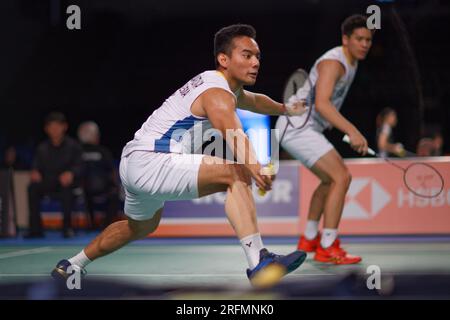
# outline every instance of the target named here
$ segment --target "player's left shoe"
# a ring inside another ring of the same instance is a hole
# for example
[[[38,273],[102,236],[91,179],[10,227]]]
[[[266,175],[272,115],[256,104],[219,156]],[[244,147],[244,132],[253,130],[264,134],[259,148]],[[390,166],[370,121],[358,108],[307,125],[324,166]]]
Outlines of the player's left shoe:
[[[247,275],[250,281],[255,287],[262,288],[270,287],[278,283],[283,276],[295,270],[303,263],[307,256],[305,252],[297,250],[287,255],[278,255],[268,251],[268,250],[264,248],[260,250],[260,262],[253,270],[247,269]]]
[[[334,264],[338,265],[353,264],[359,263],[363,259],[359,256],[351,255],[346,252],[340,245],[340,240],[336,239],[332,245],[327,248],[323,248],[320,244],[317,248],[314,260],[321,262]]]
[[[319,232],[315,238],[310,240],[305,237],[306,236],[301,235],[297,246],[298,250],[304,251],[307,252],[315,252],[320,243],[321,236]]]
[[[87,272],[84,268],[81,268],[75,265],[72,265],[68,260],[64,259],[60,261],[59,261],[56,266],[51,273],[51,276],[56,280],[62,281],[66,281],[69,276],[75,271],[76,272],[80,272],[82,276],[85,276]],[[72,271],[70,273],[69,267],[72,267]]]

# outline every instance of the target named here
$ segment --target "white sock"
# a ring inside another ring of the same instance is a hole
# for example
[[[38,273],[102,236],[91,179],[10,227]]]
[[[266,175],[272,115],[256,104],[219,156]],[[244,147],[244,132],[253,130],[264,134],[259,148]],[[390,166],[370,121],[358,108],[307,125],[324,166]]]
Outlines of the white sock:
[[[263,247],[263,245],[260,233],[256,233],[248,236],[244,238],[240,239],[240,241],[246,255],[249,266],[251,270],[255,268],[259,263],[260,257],[260,251]]]
[[[75,265],[81,268],[85,268],[90,262],[92,262],[86,255],[83,249],[81,252],[69,259],[67,260],[73,265]]]
[[[338,231],[337,229],[332,229],[324,228],[323,231],[321,239],[321,245],[323,248],[327,248],[333,244],[337,237]]]
[[[312,220],[308,220],[306,226],[305,232],[305,236],[309,241],[317,237],[318,231],[319,221]]]

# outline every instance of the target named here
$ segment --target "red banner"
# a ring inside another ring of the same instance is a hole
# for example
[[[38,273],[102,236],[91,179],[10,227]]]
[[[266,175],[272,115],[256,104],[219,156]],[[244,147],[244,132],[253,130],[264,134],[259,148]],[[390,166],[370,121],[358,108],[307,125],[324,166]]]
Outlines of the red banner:
[[[342,234],[450,234],[450,158],[446,157],[439,158],[428,158],[420,161],[431,165],[439,171],[444,180],[444,189],[440,195],[431,199],[423,198],[416,196],[407,189],[403,182],[403,171],[379,159],[369,160],[348,160],[346,163],[352,175],[352,182],[347,194],[343,215],[339,229]],[[318,179],[304,167],[300,168],[300,208],[301,214],[300,227],[303,231],[307,216],[310,199],[315,188],[318,184]],[[406,168],[412,161],[402,160],[395,163]]]

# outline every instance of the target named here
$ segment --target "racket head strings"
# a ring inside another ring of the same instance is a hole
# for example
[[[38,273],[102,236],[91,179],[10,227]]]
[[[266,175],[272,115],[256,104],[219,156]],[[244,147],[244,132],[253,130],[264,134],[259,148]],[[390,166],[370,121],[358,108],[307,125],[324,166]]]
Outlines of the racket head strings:
[[[430,165],[425,163],[420,162],[416,162],[409,165],[404,171],[404,175],[403,177],[404,183],[408,190],[412,192],[414,195],[425,198],[434,198],[438,196],[443,192],[444,188],[444,180],[442,176],[437,169]]]

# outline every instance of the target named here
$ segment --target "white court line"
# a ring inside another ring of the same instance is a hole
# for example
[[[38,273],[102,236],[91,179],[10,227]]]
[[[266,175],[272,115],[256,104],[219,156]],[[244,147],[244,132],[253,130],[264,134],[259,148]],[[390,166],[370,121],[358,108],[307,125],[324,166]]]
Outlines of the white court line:
[[[229,276],[238,277],[245,277],[245,274],[89,274],[89,276],[112,277],[231,277]],[[50,276],[50,274],[0,274],[0,277],[33,277],[46,276]],[[336,274],[289,274],[288,277],[297,276],[332,276]]]
[[[144,278],[159,277],[204,277],[232,277],[247,278],[242,274],[88,274],[88,276],[101,277],[140,277]],[[383,275],[412,275],[410,276],[419,275],[450,275],[450,272],[434,272],[430,273],[412,272],[384,272]],[[5,277],[50,277],[50,273],[46,274],[0,274],[0,278]],[[290,274],[286,276],[290,278],[296,277],[317,276],[315,277],[332,276],[339,276],[344,274],[334,274],[324,273],[322,274]]]
[[[91,274],[91,276],[103,276],[108,277],[106,276],[128,277],[126,276],[133,277],[231,277],[246,277],[245,274]],[[324,274],[322,274],[291,274],[288,276],[320,276]],[[331,274],[325,274],[328,275],[333,275]]]
[[[0,274],[0,278],[3,277],[36,277],[49,276],[50,278],[50,273],[46,274]]]
[[[228,220],[224,217],[225,218],[163,218],[160,223],[161,225],[184,224],[228,224]],[[296,223],[299,221],[299,217],[258,217],[258,221],[262,223],[270,223],[274,222],[285,223]]]
[[[48,252],[52,250],[50,247],[40,247],[42,248],[38,248],[23,250],[15,251],[7,253],[1,254],[0,255],[0,259],[4,259],[13,257],[22,256],[26,255],[39,253]]]

